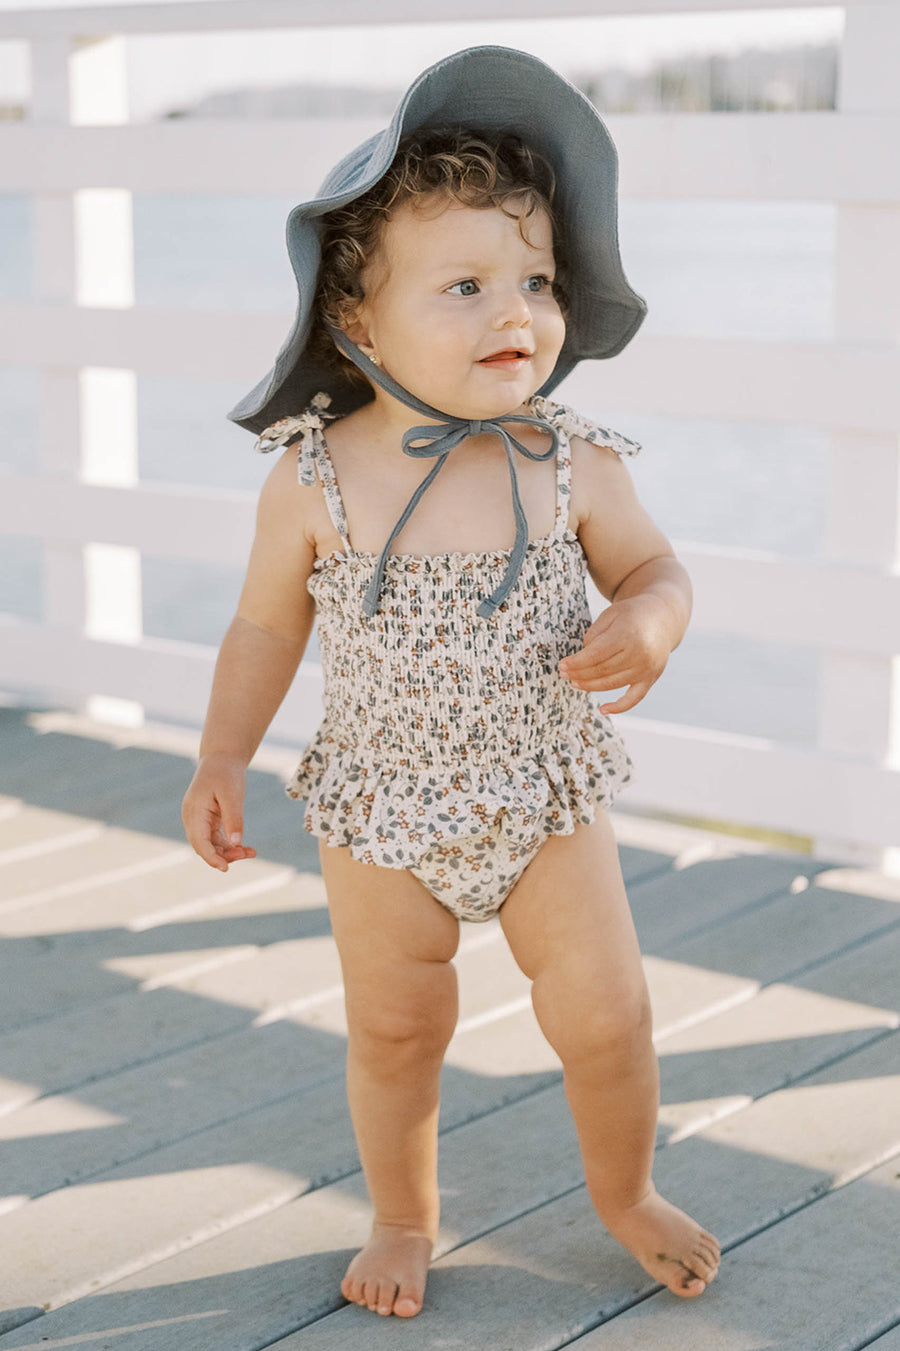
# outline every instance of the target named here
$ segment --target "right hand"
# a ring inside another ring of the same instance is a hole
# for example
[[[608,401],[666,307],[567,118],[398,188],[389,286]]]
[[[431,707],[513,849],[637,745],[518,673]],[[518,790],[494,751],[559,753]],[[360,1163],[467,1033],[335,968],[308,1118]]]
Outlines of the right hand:
[[[245,790],[246,768],[242,761],[232,756],[211,755],[202,757],[182,802],[182,818],[187,839],[196,853],[212,867],[227,873],[229,863],[256,856],[256,850],[241,843],[243,828],[242,810]],[[238,842],[231,842],[236,834]]]

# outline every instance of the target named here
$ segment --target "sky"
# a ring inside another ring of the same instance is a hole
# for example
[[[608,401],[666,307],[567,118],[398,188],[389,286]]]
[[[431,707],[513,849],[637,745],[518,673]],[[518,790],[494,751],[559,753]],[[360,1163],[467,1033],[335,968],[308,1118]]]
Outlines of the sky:
[[[127,40],[131,116],[137,120],[152,119],[171,107],[185,106],[211,92],[237,87],[288,84],[304,80],[334,84],[359,83],[404,89],[421,69],[449,53],[478,43],[498,43],[533,52],[570,77],[614,64],[640,70],[659,58],[691,52],[728,52],[751,46],[777,46],[839,39],[843,25],[842,7],[593,18],[571,18],[492,22],[459,22],[198,35],[150,36]],[[29,75],[25,44],[0,42],[0,102],[27,97]],[[0,10],[43,8],[36,0],[0,0]],[[76,4],[79,0],[56,0],[54,7]]]

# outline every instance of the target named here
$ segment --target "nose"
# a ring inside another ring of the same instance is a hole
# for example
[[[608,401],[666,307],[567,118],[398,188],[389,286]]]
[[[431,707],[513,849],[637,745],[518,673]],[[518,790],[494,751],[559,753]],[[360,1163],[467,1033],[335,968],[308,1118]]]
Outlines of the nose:
[[[511,327],[525,327],[531,324],[531,313],[526,296],[518,285],[505,288],[499,293],[495,307],[494,327],[499,329]]]

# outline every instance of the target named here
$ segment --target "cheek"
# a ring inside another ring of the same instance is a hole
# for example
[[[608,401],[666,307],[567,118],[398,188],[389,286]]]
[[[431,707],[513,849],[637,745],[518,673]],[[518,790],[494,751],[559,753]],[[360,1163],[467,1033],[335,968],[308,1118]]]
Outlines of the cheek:
[[[560,350],[566,338],[566,322],[562,314],[557,308],[551,313],[546,314],[543,324],[543,337],[548,347],[555,347]]]

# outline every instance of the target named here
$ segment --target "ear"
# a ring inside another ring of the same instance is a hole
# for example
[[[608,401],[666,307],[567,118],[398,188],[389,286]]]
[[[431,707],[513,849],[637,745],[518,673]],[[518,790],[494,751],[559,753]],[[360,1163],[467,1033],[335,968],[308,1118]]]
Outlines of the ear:
[[[352,320],[343,325],[343,330],[347,337],[358,346],[365,355],[371,356],[375,350],[371,340],[365,317],[360,306],[356,311]]]

